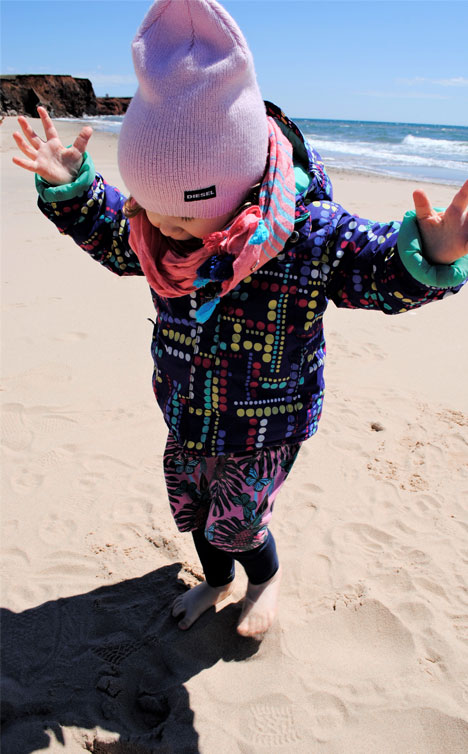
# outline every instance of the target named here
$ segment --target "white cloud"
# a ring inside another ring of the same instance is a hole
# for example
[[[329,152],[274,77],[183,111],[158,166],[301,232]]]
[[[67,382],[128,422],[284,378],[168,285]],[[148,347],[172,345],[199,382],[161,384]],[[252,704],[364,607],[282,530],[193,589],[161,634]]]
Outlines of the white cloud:
[[[460,77],[453,77],[448,79],[440,79],[433,82],[442,86],[468,86],[468,78]]]
[[[388,99],[411,99],[409,100],[417,99],[440,100],[446,100],[450,98],[446,95],[418,92],[400,92],[402,91],[395,92],[381,91],[377,91],[355,92],[359,96]]]
[[[461,87],[468,86],[468,78],[462,77],[461,76],[442,79],[434,79],[416,76],[412,78],[400,78],[395,81],[399,85],[413,86],[417,85],[426,84],[448,87]]]

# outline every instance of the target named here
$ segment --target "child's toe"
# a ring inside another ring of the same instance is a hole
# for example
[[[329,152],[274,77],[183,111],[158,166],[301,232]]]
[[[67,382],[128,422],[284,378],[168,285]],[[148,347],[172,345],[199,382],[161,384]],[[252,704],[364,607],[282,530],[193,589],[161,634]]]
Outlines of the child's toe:
[[[179,596],[174,602],[172,608],[172,616],[176,618],[181,616],[185,611],[182,596]]]

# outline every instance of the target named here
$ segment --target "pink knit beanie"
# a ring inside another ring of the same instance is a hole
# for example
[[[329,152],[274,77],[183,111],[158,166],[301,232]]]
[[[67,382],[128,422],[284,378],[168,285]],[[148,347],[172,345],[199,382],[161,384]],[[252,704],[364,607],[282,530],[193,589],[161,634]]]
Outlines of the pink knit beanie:
[[[156,0],[147,14],[132,44],[133,59],[139,87],[124,118],[120,135],[118,156],[121,175],[132,196],[143,208],[163,215],[200,218],[216,217],[236,209],[254,184],[261,180],[266,164],[268,148],[268,129],[266,112],[256,79],[251,52],[237,24],[215,0]]]

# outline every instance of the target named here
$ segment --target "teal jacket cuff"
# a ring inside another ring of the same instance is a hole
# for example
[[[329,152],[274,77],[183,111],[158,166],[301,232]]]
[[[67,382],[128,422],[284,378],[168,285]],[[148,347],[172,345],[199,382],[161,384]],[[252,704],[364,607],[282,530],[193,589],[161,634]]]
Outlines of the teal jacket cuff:
[[[422,243],[415,211],[410,211],[405,214],[399,233],[397,244],[399,255],[404,266],[413,278],[424,285],[437,288],[447,288],[459,286],[468,279],[468,254],[462,257],[452,264],[432,264],[422,255]]]
[[[42,179],[39,175],[35,174],[35,178],[36,188],[41,199],[46,203],[51,203],[69,200],[79,196],[86,192],[92,184],[96,174],[94,164],[89,154],[86,151],[83,156],[84,159],[79,172],[74,181],[67,184],[56,186],[52,186]]]

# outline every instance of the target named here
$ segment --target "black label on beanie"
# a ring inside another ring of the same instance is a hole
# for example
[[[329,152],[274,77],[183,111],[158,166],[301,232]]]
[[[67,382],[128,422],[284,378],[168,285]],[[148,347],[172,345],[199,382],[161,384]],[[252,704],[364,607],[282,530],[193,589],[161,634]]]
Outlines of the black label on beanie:
[[[214,185],[206,188],[189,191],[184,191],[184,201],[189,202],[203,200],[217,197],[216,196],[216,188]]]

